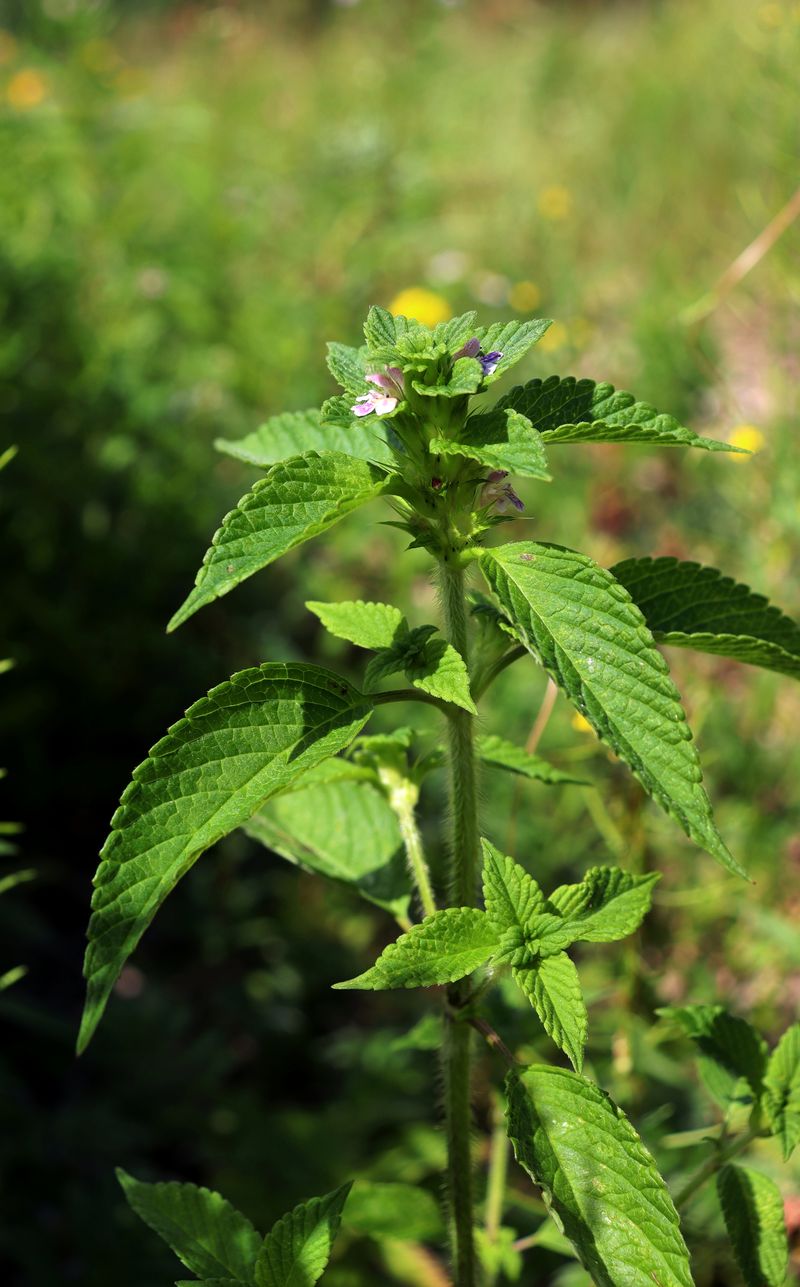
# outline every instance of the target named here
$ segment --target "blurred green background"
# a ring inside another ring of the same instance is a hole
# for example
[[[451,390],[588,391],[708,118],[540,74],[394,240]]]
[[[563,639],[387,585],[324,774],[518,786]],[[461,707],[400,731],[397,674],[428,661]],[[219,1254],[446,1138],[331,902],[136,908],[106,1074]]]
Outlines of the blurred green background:
[[[72,1058],[90,880],[112,811],[134,765],[194,698],[236,669],[265,659],[314,658],[358,677],[356,654],[322,636],[304,599],[397,596],[420,623],[437,610],[426,561],[370,509],[282,561],[167,639],[162,627],[186,592],[218,520],[254,480],[246,468],[213,452],[213,438],[243,435],[270,413],[316,405],[333,390],[323,360],[326,339],[356,343],[366,306],[376,302],[429,319],[477,307],[483,322],[542,313],[558,320],[516,375],[576,374],[611,380],[706,432],[756,449],[751,459],[609,446],[553,449],[554,484],[520,486],[528,510],[515,532],[582,547],[604,565],[630,554],[670,553],[714,563],[800,613],[800,474],[796,463],[800,261],[793,224],[747,275],[715,294],[715,283],[790,200],[797,185],[800,5],[737,0],[537,3],[515,0],[111,4],[102,0],[3,0],[0,14],[0,445],[20,448],[0,480],[2,652],[17,663],[2,679],[2,815],[24,823],[16,864],[37,869],[37,881],[0,899],[0,970],[25,961],[29,974],[0,997],[0,1250],[9,1284],[156,1287],[174,1280],[177,1264],[123,1204],[111,1170],[118,1163],[142,1178],[181,1177],[221,1188],[263,1228],[299,1198],[331,1188],[358,1170],[438,1189],[441,1160],[434,1054],[387,1049],[426,1009],[414,994],[352,1000],[329,985],[362,969],[393,933],[388,917],[236,837],[206,856],[168,904],[124,975],[98,1038],[78,1065]],[[541,745],[561,766],[580,766],[601,789],[524,787],[515,850],[546,882],[619,857],[666,871],[639,948],[586,951],[585,967],[592,1004],[591,1071],[628,1110],[672,1177],[702,1157],[684,1134],[716,1119],[682,1045],[652,1026],[654,1006],[677,1000],[726,1002],[774,1036],[796,1016],[800,997],[800,694],[790,681],[709,658],[669,657],[697,735],[722,835],[757,880],[751,889],[728,879],[664,820],[559,703]],[[327,1275],[334,1285],[446,1283],[440,1263],[415,1245],[353,1242]],[[524,740],[543,696],[542,676],[524,662],[502,676],[485,728]],[[711,1195],[689,1218],[699,1284],[736,1283]],[[526,1261],[521,1282],[586,1282],[557,1253],[539,1250]],[[507,1220],[522,1237],[537,1228],[542,1209],[519,1171]],[[486,781],[485,829],[502,846],[513,782]],[[551,1055],[531,1016],[500,1001],[497,1024],[544,1057]],[[756,1161],[778,1179],[800,1225],[800,1181],[765,1144]],[[436,856],[443,788],[434,781],[424,800],[426,835]],[[489,1121],[488,1064],[477,1081],[478,1124]]]

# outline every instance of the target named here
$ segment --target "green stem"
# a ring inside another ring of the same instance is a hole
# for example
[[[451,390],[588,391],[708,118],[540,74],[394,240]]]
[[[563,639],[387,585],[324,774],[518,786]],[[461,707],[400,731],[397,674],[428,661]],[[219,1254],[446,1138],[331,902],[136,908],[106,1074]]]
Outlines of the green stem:
[[[398,821],[411,874],[417,889],[424,916],[428,916],[436,913],[437,905],[431,882],[429,869],[425,858],[421,835],[417,824],[413,805],[407,803],[405,797],[398,799],[399,792],[395,791],[389,797]]]
[[[508,1167],[509,1145],[501,1102],[498,1095],[494,1102],[493,1120],[485,1210],[485,1232],[489,1243],[496,1242],[502,1221]],[[492,1273],[488,1275],[487,1287],[492,1287],[497,1275]]]
[[[674,1203],[677,1209],[686,1204],[705,1183],[717,1173],[725,1164],[745,1150],[758,1136],[760,1132],[757,1128],[749,1128],[745,1133],[733,1141],[726,1147],[718,1147],[712,1155],[687,1182],[674,1198]]]
[[[472,1118],[471,1109],[471,1060],[472,1032],[467,1022],[451,1013],[446,1016],[443,1049],[445,1111],[455,1287],[477,1287],[477,1269],[473,1224],[474,1182],[471,1149]],[[449,894],[453,906],[475,906],[479,858],[479,840],[473,718],[468,712],[457,708],[448,717],[452,838],[449,859]],[[468,633],[463,567],[440,563],[440,586],[447,638],[468,663]],[[462,1006],[469,993],[469,980],[451,986],[448,1001],[455,1012]]]
[[[472,689],[473,700],[477,702],[502,671],[519,659],[530,654],[521,644],[513,648],[479,674],[473,682]]]

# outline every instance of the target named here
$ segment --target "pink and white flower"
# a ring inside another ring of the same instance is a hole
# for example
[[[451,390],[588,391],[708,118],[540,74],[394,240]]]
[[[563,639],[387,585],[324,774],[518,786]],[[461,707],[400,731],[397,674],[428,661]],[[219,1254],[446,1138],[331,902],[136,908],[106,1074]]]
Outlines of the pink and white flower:
[[[509,483],[503,482],[508,476],[508,471],[502,470],[495,470],[489,474],[479,494],[478,501],[479,507],[483,508],[493,505],[498,513],[506,513],[511,506],[519,511],[524,510],[524,505]]]
[[[351,410],[354,415],[362,417],[374,412],[379,417],[393,412],[404,396],[403,373],[400,368],[389,367],[383,372],[366,374],[365,379],[377,387],[358,397]]]

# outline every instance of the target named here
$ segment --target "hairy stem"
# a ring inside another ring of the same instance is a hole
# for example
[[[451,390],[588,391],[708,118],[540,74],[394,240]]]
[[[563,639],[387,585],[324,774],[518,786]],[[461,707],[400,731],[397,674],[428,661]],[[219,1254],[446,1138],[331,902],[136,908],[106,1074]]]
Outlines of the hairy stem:
[[[452,1013],[446,1017],[443,1050],[445,1108],[455,1287],[476,1287],[477,1272],[473,1224],[474,1182],[471,1152],[471,1030],[467,1022]],[[452,836],[449,860],[449,893],[452,906],[471,906],[475,904],[479,856],[479,841],[473,719],[467,711],[454,709],[448,718]],[[440,563],[440,585],[447,637],[468,664],[467,615],[463,567]],[[469,994],[468,979],[451,987],[448,999],[456,1012]]]
[[[725,1147],[718,1147],[715,1151],[679,1191],[674,1200],[674,1204],[678,1209],[687,1203],[704,1184],[711,1178],[728,1162],[745,1150],[759,1134],[759,1129],[752,1127]]]
[[[423,847],[421,835],[417,824],[413,805],[397,799],[398,792],[390,794],[390,801],[398,820],[410,871],[416,887],[424,916],[432,915],[438,909],[431,882],[430,874]]]
[[[497,1095],[494,1101],[493,1120],[484,1218],[486,1238],[491,1243],[496,1242],[502,1221],[508,1165],[509,1145],[501,1100]],[[492,1287],[497,1277],[496,1273],[488,1273],[486,1287]]]

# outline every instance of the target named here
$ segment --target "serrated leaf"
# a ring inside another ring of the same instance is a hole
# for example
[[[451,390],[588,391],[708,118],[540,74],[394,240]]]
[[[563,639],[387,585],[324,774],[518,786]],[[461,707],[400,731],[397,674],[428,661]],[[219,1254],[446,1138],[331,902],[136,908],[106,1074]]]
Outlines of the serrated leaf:
[[[507,1079],[509,1099],[508,1131],[518,1160],[542,1189],[545,1201],[598,1287],[692,1287],[688,1252],[682,1237],[676,1210],[653,1160],[622,1111],[598,1087],[569,1070],[538,1065]]]
[[[366,389],[365,381],[367,352],[366,348],[358,349],[333,341],[327,343],[327,366],[334,378],[346,392],[355,395],[361,395]]]
[[[507,931],[518,927],[524,929],[532,918],[544,908],[545,899],[536,881],[517,863],[510,857],[502,854],[486,839],[482,837],[483,866],[482,879],[486,912],[498,939]]]
[[[115,814],[96,875],[84,970],[88,991],[77,1049],[85,1048],[99,1020],[119,971],[168,894],[207,848],[239,826],[297,776],[346,747],[366,723],[372,710],[369,700],[333,673],[311,665],[267,663],[238,673],[190,707],[136,770]]]
[[[344,1223],[347,1228],[362,1235],[380,1239],[391,1238],[406,1241],[432,1241],[440,1237],[444,1229],[439,1205],[431,1193],[417,1185],[389,1182],[383,1183],[357,1180],[348,1201]],[[437,1032],[442,1024],[437,1021]]]
[[[367,649],[381,649],[391,646],[399,629],[404,625],[405,619],[399,609],[387,604],[359,600],[328,604],[315,601],[307,601],[305,606],[318,617],[327,630],[335,636]]]
[[[213,540],[197,575],[195,587],[168,624],[168,631],[174,630],[200,608],[227,593],[242,581],[268,565],[296,546],[328,529],[348,513],[382,493],[386,486],[386,476],[377,466],[337,453],[310,453],[276,464],[239,502],[236,508],[225,517]]]
[[[716,1178],[717,1190],[728,1234],[747,1287],[782,1287],[787,1272],[789,1251],[782,1194],[773,1181],[764,1174],[742,1166],[729,1164],[722,1167]]]
[[[300,1204],[276,1223],[265,1239],[255,1269],[255,1287],[313,1287],[325,1270],[340,1227],[343,1208],[351,1188],[350,1182],[331,1193]]]
[[[526,418],[513,410],[493,411],[469,418],[459,440],[438,436],[431,440],[429,450],[434,454],[461,455],[491,469],[502,469],[514,474],[546,481],[551,479],[541,437]]]
[[[368,782],[329,782],[302,789],[302,778],[296,790],[277,796],[245,823],[243,829],[250,836],[276,853],[303,868],[353,887],[364,897],[396,916],[407,915],[410,899],[410,890],[398,821],[383,793]]]
[[[576,1070],[580,1073],[583,1063],[583,1055],[588,1033],[588,1017],[576,967],[564,951],[542,960],[536,968],[514,968],[512,972],[514,979],[533,1006],[546,1031],[558,1047],[565,1052]]]
[[[773,1134],[780,1138],[784,1159],[788,1160],[800,1139],[800,1023],[795,1023],[784,1033],[770,1057],[764,1078],[764,1104]]]
[[[559,769],[540,756],[531,754],[522,747],[496,735],[487,735],[477,738],[476,747],[479,758],[486,764],[533,780],[537,780],[549,784],[566,784],[589,785],[585,779],[581,779]]]
[[[800,678],[800,626],[760,594],[711,567],[667,557],[624,560],[611,569],[612,574],[629,592],[643,614],[658,643],[692,649],[726,657]]]
[[[581,884],[558,887],[548,898],[548,903],[556,908],[565,919],[565,929],[573,935],[568,942],[612,942],[625,937],[637,930],[651,905],[653,889],[660,877],[658,873],[637,876],[616,867],[596,867],[589,870]]]
[[[429,385],[420,380],[412,380],[412,387],[420,395],[433,397],[441,396],[451,398],[471,395],[477,392],[484,380],[483,368],[475,358],[461,357],[455,361],[446,382]]]
[[[254,1281],[253,1272],[262,1242],[261,1236],[244,1216],[216,1192],[190,1184],[171,1182],[153,1184],[141,1182],[118,1167],[116,1174],[128,1202],[137,1215],[166,1242],[185,1266],[200,1277],[220,1278],[250,1284]]]
[[[380,990],[404,987],[429,987],[453,982],[471,973],[489,959],[498,942],[498,936],[487,915],[475,907],[447,908],[427,917],[385,948],[373,967],[356,978],[333,985],[338,989],[371,989]]]
[[[319,409],[310,409],[305,411],[284,413],[271,418],[240,440],[217,439],[214,444],[217,450],[249,464],[266,467],[310,451],[322,453],[335,452],[364,460],[388,464],[393,462],[393,453],[380,429],[379,420],[360,422],[351,416],[347,425],[321,425]]]
[[[651,797],[682,826],[688,835],[734,873],[744,874],[725,846],[713,822],[710,803],[702,785],[702,773],[678,695],[639,609],[632,603],[626,590],[588,557],[560,546],[520,542],[482,551],[480,561],[485,577],[512,621],[523,645],[537,658],[598,733],[629,766]]]
[[[552,323],[552,319],[532,319],[524,322],[516,321],[492,324],[481,336],[481,346],[484,353],[500,351],[503,355],[492,373],[484,378],[487,385],[493,383],[522,358],[525,354],[544,334]]]
[[[454,704],[473,714],[478,714],[471,696],[469,674],[463,658],[454,646],[441,638],[432,638],[427,640],[422,651],[415,657],[406,661],[404,668],[407,677],[413,686],[443,701]]]
[[[371,349],[382,349],[388,347],[393,347],[397,339],[404,334],[407,329],[408,323],[405,317],[392,315],[389,311],[379,306],[372,306],[369,310],[364,327],[364,333],[367,344]]]
[[[717,1066],[722,1076],[708,1087],[723,1103],[734,1098],[738,1082],[744,1078],[756,1100],[761,1095],[767,1062],[767,1046],[759,1033],[742,1018],[729,1014],[723,1006],[705,1005],[680,1006],[659,1009],[659,1015],[677,1024],[696,1045],[701,1054]]]
[[[483,328],[476,327],[477,311],[470,311],[464,314],[436,324],[433,330],[433,338],[435,343],[444,345],[447,349],[453,355],[461,349],[468,340],[474,337],[479,338]]]
[[[712,451],[737,451],[734,447],[699,435],[681,424],[671,415],[660,413],[648,403],[637,401],[633,395],[623,390],[616,391],[611,384],[567,377],[552,376],[544,380],[536,379],[510,390],[497,405],[501,407],[512,407],[526,415],[539,430],[546,443],[605,442],[648,442],[663,445],[693,446]]]

